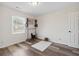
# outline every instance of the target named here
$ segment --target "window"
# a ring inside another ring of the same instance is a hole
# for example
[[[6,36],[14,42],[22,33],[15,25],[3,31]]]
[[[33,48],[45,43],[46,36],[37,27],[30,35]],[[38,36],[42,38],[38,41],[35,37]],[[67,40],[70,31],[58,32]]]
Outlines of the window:
[[[12,16],[12,33],[14,34],[21,33],[25,33],[25,27],[26,19],[18,16]]]

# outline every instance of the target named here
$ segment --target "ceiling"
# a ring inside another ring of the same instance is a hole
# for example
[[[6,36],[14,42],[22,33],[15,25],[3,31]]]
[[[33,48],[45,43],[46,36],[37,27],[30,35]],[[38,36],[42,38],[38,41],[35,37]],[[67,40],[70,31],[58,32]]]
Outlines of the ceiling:
[[[26,2],[2,2],[4,3],[0,2],[2,4],[10,8],[12,8],[25,13],[33,16],[39,16],[44,14],[49,13],[53,11],[59,10],[64,8],[68,6],[73,6],[71,5],[79,4],[78,2],[40,2],[40,5],[38,6],[33,6],[28,4],[30,3]]]

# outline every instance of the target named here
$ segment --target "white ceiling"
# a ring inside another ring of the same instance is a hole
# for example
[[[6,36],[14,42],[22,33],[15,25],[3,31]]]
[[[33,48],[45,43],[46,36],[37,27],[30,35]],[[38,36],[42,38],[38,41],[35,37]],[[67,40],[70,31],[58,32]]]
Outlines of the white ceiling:
[[[33,16],[37,16],[41,15],[54,11],[62,9],[65,7],[76,4],[79,4],[78,2],[41,2],[39,6],[33,6],[28,4],[28,2],[6,2],[2,3],[2,2],[0,3],[11,8],[15,9],[19,11],[21,11],[25,13],[29,14]],[[16,7],[17,7],[17,8],[16,9]]]

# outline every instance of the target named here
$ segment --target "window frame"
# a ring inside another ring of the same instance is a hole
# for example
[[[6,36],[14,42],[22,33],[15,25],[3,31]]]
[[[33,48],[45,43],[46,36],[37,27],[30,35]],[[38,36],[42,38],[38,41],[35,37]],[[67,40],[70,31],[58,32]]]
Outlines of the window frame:
[[[12,16],[12,34],[18,34],[25,33],[26,28],[25,24],[26,25],[26,19],[22,17],[18,16]],[[24,20],[25,23],[24,24],[24,30],[20,31],[17,31],[17,33],[14,29],[14,25],[15,27],[14,22],[15,18],[18,18],[20,20]]]

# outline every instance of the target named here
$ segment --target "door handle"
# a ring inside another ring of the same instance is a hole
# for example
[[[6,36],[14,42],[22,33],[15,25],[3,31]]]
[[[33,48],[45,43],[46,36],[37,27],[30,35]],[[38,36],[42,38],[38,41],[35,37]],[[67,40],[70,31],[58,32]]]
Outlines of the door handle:
[[[69,32],[71,32],[70,29]]]

